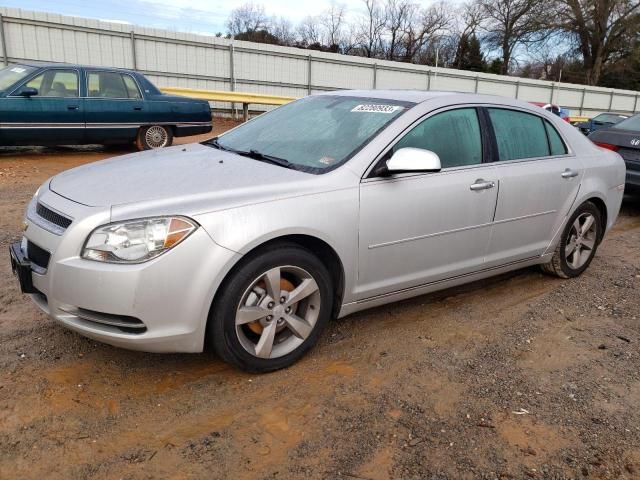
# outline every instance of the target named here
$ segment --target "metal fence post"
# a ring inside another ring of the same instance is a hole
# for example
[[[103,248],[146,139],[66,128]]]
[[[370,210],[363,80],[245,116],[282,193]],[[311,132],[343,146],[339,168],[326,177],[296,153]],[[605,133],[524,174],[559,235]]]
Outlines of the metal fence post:
[[[132,53],[132,57],[133,69],[136,70],[138,69],[137,57],[136,50],[136,44],[135,34],[133,30],[131,31],[130,32],[131,45]]]
[[[376,89],[377,87],[377,63],[374,63],[373,66],[373,89]]]
[[[551,87],[550,102],[548,103],[553,104],[554,94],[555,86],[555,82],[553,82],[551,83]]]
[[[4,65],[7,66],[8,64],[8,60],[7,45],[5,36],[4,23],[3,15],[1,13],[0,16],[0,41],[2,44],[2,49]]]
[[[637,111],[638,104],[638,100],[639,96],[637,94],[635,97],[633,112],[635,114]]]
[[[517,99],[519,98],[520,82],[518,81],[516,81],[516,87],[515,98]]]
[[[613,106],[614,95],[614,91],[612,89],[610,96],[609,109],[607,110],[611,111]]]
[[[431,70],[427,70],[427,90],[431,90]]]
[[[479,87],[479,77],[480,76],[476,75],[475,80],[475,86],[474,93],[478,93]]]
[[[229,74],[230,90],[235,92],[235,84],[234,61],[234,47],[233,43],[229,43]],[[231,104],[231,112],[234,119],[236,118],[237,114],[234,101]]]
[[[308,81],[307,89],[308,91],[308,95],[311,95],[312,91],[312,57],[309,53],[308,58],[308,67],[307,71]]]

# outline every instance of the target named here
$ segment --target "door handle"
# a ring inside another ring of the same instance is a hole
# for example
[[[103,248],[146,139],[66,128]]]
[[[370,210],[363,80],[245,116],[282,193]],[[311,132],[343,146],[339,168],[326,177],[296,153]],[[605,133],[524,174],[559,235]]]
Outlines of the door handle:
[[[495,182],[493,181],[486,181],[482,179],[478,179],[474,184],[470,185],[470,189],[473,191],[477,191],[490,189],[495,187]]]
[[[79,108],[79,106],[77,105],[68,105],[67,108],[69,110],[78,110]]]
[[[133,107],[133,110],[137,111],[141,111],[142,109],[142,107]]]
[[[576,171],[569,168],[568,168],[561,174],[562,178],[568,179],[576,177],[580,174]]]

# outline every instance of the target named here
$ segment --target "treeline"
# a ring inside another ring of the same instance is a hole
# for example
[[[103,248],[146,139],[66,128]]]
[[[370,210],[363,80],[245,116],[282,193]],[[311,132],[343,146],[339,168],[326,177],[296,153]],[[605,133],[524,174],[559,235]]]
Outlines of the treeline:
[[[234,9],[227,22],[227,37],[242,40],[419,64],[440,66],[458,69],[609,87],[640,90],[640,0],[470,0],[462,5],[441,1],[424,6],[411,0],[363,0],[361,13],[350,15],[344,5],[334,2],[321,14],[308,17],[296,25],[286,18],[269,16],[263,5],[249,3]]]

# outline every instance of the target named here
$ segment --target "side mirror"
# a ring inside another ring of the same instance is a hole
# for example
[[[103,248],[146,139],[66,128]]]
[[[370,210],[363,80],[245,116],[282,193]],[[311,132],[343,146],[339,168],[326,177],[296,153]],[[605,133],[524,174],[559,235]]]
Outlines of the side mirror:
[[[37,96],[39,91],[35,88],[29,87],[25,87],[17,94],[20,96],[30,98],[28,97]]]
[[[406,173],[413,172],[439,172],[442,168],[439,156],[434,152],[427,150],[415,148],[402,148],[394,153],[392,157],[386,161],[386,170],[388,174]]]

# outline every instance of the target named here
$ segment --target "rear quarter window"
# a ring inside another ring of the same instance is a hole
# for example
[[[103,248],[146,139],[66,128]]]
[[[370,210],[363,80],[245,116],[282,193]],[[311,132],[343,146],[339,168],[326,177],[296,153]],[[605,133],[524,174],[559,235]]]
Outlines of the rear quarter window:
[[[549,122],[545,120],[545,126],[547,133],[549,142],[550,152],[552,156],[560,155],[564,155],[568,153],[567,147],[556,129]]]

